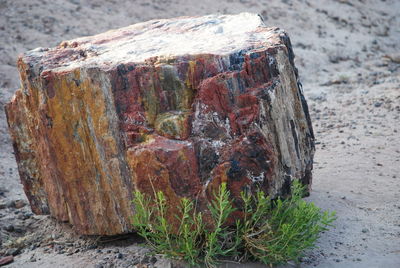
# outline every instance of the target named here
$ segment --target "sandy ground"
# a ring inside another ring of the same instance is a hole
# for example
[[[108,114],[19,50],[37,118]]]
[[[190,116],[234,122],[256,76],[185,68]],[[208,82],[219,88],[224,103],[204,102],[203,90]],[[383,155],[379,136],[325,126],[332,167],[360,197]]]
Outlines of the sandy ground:
[[[90,35],[149,19],[213,13],[234,13],[248,11],[262,14],[268,26],[278,26],[287,30],[291,37],[302,82],[309,105],[317,140],[314,173],[313,191],[309,199],[324,209],[336,210],[338,218],[335,228],[323,234],[318,243],[319,248],[311,251],[302,260],[302,267],[400,267],[400,68],[400,1],[394,0],[301,0],[264,1],[246,0],[236,1],[162,0],[158,1],[76,0],[0,0],[0,106],[7,102],[19,85],[15,62],[17,54],[33,48],[54,46],[63,40],[85,35]],[[19,179],[3,110],[0,113],[0,255],[15,254],[15,261],[7,267],[128,267],[137,266],[178,267],[183,266],[157,257],[148,256],[146,249],[140,247],[140,242],[136,236],[113,239],[78,237],[66,224],[58,224],[48,217],[32,215],[28,206],[23,206],[26,201]],[[255,264],[238,265],[229,264],[222,267],[259,267]]]

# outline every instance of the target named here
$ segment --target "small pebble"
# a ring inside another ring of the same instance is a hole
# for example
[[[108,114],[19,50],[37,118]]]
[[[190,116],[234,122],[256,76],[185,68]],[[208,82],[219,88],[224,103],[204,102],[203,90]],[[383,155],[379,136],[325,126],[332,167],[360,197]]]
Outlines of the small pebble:
[[[15,208],[15,201],[12,200],[12,201],[7,202],[7,207],[10,208]]]
[[[143,257],[140,262],[140,264],[145,264],[149,263],[150,258],[148,258],[150,257],[146,255],[144,256]]]
[[[86,249],[89,250],[96,249],[97,247],[97,245],[89,245],[89,247],[88,245]]]
[[[26,231],[26,230],[20,227],[15,227],[14,230],[14,232],[21,234],[25,233]]]
[[[27,203],[23,200],[15,200],[14,203],[14,207],[18,209],[19,209],[25,206],[26,204]]]
[[[4,256],[6,257],[1,257],[0,260],[0,266],[6,265],[12,262],[13,262],[14,259],[13,256]]]
[[[23,214],[19,214],[17,217],[17,219],[24,220],[28,218]]]
[[[15,256],[20,254],[21,253],[20,249],[16,248],[11,248],[6,251],[6,255],[10,255]]]
[[[29,258],[30,262],[36,262],[36,258],[34,253],[30,258],[30,260]]]
[[[150,263],[155,264],[157,262],[157,258],[154,256],[153,255],[150,259]]]
[[[24,215],[26,219],[27,219],[33,216],[33,213],[29,212],[25,212]]]
[[[5,227],[4,226],[4,230],[6,230],[8,232],[13,232],[15,229],[13,225],[9,225]]]

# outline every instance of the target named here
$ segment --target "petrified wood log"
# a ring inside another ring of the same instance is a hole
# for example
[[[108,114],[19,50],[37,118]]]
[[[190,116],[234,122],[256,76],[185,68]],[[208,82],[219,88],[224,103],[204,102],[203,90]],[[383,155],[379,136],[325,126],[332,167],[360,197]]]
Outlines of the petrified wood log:
[[[266,27],[258,15],[243,13],[238,15],[190,17],[145,22],[97,35],[63,42],[56,48],[38,48],[19,56],[18,63],[22,85],[6,108],[9,127],[13,141],[21,179],[33,211],[38,214],[49,214],[62,221],[71,222],[79,233],[109,235],[132,231],[130,217],[136,212],[132,204],[132,191],[136,189],[149,194],[162,189],[173,212],[181,197],[195,198],[200,209],[206,210],[205,203],[222,182],[226,181],[236,207],[240,191],[262,189],[273,197],[287,194],[292,180],[297,177],[310,186],[314,147],[314,139],[306,102],[298,84],[293,52],[288,36],[280,29]]]

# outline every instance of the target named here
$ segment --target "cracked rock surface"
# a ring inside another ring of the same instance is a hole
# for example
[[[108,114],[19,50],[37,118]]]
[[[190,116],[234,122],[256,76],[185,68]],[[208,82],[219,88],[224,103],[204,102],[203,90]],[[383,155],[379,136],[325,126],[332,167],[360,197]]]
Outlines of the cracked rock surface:
[[[25,53],[18,58],[18,67],[21,78],[21,87],[6,106],[6,112],[21,179],[33,211],[38,214],[50,214],[60,221],[68,221],[80,234],[101,235],[121,234],[131,231],[130,216],[136,212],[131,203],[133,190],[138,190],[150,194],[161,189],[168,199],[171,218],[183,196],[197,201],[198,209],[207,212],[206,204],[221,183],[226,182],[236,205],[239,209],[235,216],[240,218],[240,192],[262,190],[273,197],[288,194],[292,180],[297,177],[310,186],[314,144],[314,138],[306,101],[298,84],[293,52],[288,35],[280,29],[266,27],[260,16],[250,13],[241,13],[237,15],[213,15],[148,21],[97,35],[62,42],[56,48],[38,48]]]

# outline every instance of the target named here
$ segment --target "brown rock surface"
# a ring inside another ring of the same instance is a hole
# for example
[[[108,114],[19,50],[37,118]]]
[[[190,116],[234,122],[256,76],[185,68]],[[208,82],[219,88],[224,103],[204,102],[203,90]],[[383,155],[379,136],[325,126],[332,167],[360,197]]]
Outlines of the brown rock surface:
[[[4,256],[6,257],[1,257],[0,260],[0,266],[3,266],[13,262],[14,258],[13,256]]]
[[[280,29],[266,27],[258,15],[243,13],[238,15],[193,17],[149,21],[94,36],[67,41],[52,49],[36,49],[22,55],[18,61],[22,85],[6,108],[7,117],[22,181],[33,211],[39,214],[50,214],[62,221],[70,221],[79,233],[110,235],[131,231],[130,218],[136,209],[131,205],[132,191],[136,189],[151,194],[153,190],[164,190],[172,208],[182,197],[197,198],[201,207],[221,182],[226,182],[234,200],[242,190],[254,190],[260,188],[272,196],[287,194],[292,179],[299,178],[306,184],[311,184],[311,173],[314,150],[314,139],[306,102],[297,82],[297,72],[293,62],[293,53],[288,36]]]

